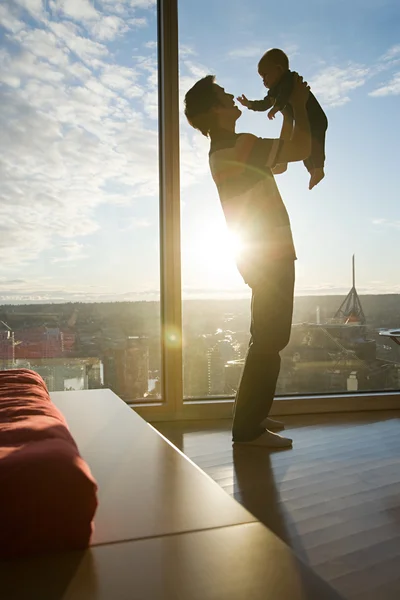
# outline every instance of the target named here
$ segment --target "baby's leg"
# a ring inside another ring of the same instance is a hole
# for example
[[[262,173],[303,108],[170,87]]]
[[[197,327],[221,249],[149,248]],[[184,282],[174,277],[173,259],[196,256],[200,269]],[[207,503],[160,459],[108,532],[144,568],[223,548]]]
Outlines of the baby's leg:
[[[310,173],[311,175],[309,185],[309,190],[313,189],[325,176],[324,169],[323,167],[317,167],[319,168],[314,168]]]
[[[313,189],[325,176],[324,170],[325,156],[325,131],[314,131],[312,138],[312,148],[310,157],[303,162],[310,174],[309,190]]]

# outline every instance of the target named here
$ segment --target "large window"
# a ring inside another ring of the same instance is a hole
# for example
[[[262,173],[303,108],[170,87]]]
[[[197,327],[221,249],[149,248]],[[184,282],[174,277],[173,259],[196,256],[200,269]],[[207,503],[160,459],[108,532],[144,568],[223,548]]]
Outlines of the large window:
[[[0,4],[0,233],[0,368],[31,368],[43,375],[50,391],[109,387],[127,401],[148,400],[160,398],[160,308],[158,164],[157,25],[156,5],[152,0],[129,1],[95,0],[63,1],[17,0]]]
[[[177,101],[199,77],[212,72],[227,90],[256,100],[266,94],[256,70],[258,60],[267,47],[280,47],[288,53],[291,67],[305,76],[328,115],[326,178],[309,193],[308,176],[303,164],[293,164],[277,180],[291,218],[298,258],[295,307],[291,341],[283,353],[278,393],[286,395],[400,389],[400,347],[379,334],[383,328],[400,328],[400,286],[397,266],[400,248],[397,187],[399,121],[398,112],[400,49],[396,26],[400,11],[396,0],[382,4],[353,0],[345,5],[329,0],[321,7],[313,0],[299,5],[290,0],[268,6],[262,0],[179,2],[179,91],[176,82],[177,71],[176,0],[154,0],[18,0],[0,2],[0,369],[33,368],[43,375],[51,391],[109,387],[126,401],[158,405],[157,411],[196,412],[197,404],[182,405],[182,399],[232,398],[238,386],[249,339],[250,295],[235,266],[235,241],[230,237],[208,167],[208,140],[188,127],[182,111],[177,115]],[[267,138],[279,136],[280,116],[271,122],[265,115],[244,109],[238,128]],[[179,200],[178,124],[180,118],[180,196]],[[354,280],[351,257],[356,254]],[[183,337],[180,330],[181,307],[183,316]]]
[[[297,3],[291,0],[270,4],[256,0],[248,2],[206,0],[200,3],[189,0],[180,2],[180,77],[181,97],[201,75],[216,74],[218,82],[237,97],[244,93],[249,99],[260,99],[267,95],[257,71],[258,60],[269,47],[283,48],[289,56],[291,67],[306,77],[328,116],[326,177],[311,193],[308,189],[308,174],[302,164],[291,164],[287,172],[276,179],[289,212],[298,256],[295,306],[291,342],[282,354],[282,368],[277,390],[281,395],[399,389],[400,383],[400,348],[389,339],[379,335],[381,329],[400,327],[400,282],[398,264],[400,252],[398,193],[398,140],[400,129],[397,106],[400,92],[400,48],[398,34],[399,5],[395,0],[383,4],[353,0],[345,4],[334,1]],[[215,188],[208,170],[208,141],[181,121],[183,341],[184,394],[188,398],[233,396],[238,386],[249,336],[250,292],[236,272],[232,248]],[[244,109],[237,131],[249,131],[264,137],[279,137],[281,119],[270,122],[265,114]],[[353,288],[352,255],[356,253],[356,275]]]

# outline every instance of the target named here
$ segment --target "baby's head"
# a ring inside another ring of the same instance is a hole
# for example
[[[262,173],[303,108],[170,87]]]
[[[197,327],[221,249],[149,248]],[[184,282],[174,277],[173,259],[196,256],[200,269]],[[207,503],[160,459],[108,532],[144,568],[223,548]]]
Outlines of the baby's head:
[[[277,84],[285,73],[289,70],[289,60],[286,54],[282,50],[274,48],[269,50],[263,55],[258,64],[258,73],[262,78],[266,88],[271,88]]]

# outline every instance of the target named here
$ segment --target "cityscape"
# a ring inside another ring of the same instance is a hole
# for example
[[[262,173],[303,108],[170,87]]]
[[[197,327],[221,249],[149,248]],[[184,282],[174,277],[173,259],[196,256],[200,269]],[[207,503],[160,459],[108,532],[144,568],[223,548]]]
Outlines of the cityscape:
[[[153,402],[161,399],[161,369],[160,314],[158,302],[116,302],[112,303],[86,303],[11,305],[0,306],[0,369],[31,368],[44,378],[49,391],[109,388],[127,402]],[[296,298],[290,343],[281,354],[282,365],[276,393],[282,395],[395,390],[400,388],[400,346],[380,334],[381,330],[400,328],[400,294],[358,296],[354,281],[348,296],[305,296]],[[199,398],[222,398],[234,396],[238,387],[249,341],[250,302],[243,300],[188,300],[183,302],[183,369],[184,395],[187,400]]]

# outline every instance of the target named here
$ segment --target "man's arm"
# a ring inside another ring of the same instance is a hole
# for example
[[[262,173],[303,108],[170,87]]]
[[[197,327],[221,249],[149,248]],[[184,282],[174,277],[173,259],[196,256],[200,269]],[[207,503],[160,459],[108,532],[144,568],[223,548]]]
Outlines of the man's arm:
[[[281,140],[286,141],[290,141],[292,137],[293,129],[293,117],[291,112],[284,109],[282,112],[283,114],[283,119],[280,137]],[[272,170],[274,174],[280,174],[284,173],[287,169],[287,163],[280,163],[275,166]]]
[[[280,137],[281,140],[287,141],[291,141],[293,132],[293,118],[292,114],[288,111],[286,110],[282,111],[283,115],[283,119]]]
[[[291,100],[294,116],[294,128],[290,140],[283,138],[283,142],[277,155],[276,162],[281,163],[294,162],[307,159],[311,152],[311,137],[309,120],[306,108],[306,104],[308,96],[308,86],[304,83],[300,77],[296,76]],[[285,135],[289,130],[289,125],[284,123],[285,129]]]
[[[288,103],[292,93],[295,77],[295,73],[289,70],[284,75],[277,86],[273,90],[272,94],[277,98],[275,104],[279,110],[283,110]]]

